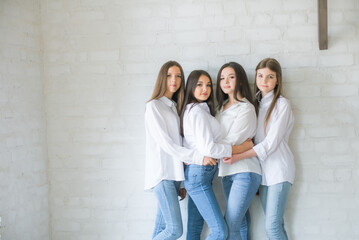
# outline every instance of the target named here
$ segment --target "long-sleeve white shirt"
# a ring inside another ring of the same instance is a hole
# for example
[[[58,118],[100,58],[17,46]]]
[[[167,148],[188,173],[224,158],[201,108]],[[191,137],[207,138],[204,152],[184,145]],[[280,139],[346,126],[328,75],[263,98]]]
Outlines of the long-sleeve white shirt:
[[[220,123],[221,127],[222,137],[222,142],[227,143],[233,145],[239,145],[249,138],[251,139],[255,136],[257,125],[257,118],[254,106],[246,99],[244,97],[241,101],[231,106],[227,109],[223,111],[223,106],[217,114],[216,117]],[[239,173],[246,172],[253,172],[261,175],[261,168],[257,157],[252,157],[235,162],[231,165],[223,163],[222,159],[220,160],[219,171],[219,176],[226,176]]]
[[[253,149],[256,153],[262,167],[262,185],[266,185],[268,186],[287,181],[293,184],[295,173],[294,157],[288,145],[289,136],[294,124],[294,118],[289,101],[285,98],[281,96],[279,97],[273,110],[266,128],[266,134],[264,131],[265,118],[269,107],[273,98],[273,90],[266,95],[262,99],[259,107],[257,132],[255,138],[255,145]]]
[[[216,118],[211,115],[207,103],[190,103],[192,104],[187,104],[184,115],[183,120],[184,137],[183,142],[184,147],[192,149],[196,149],[202,155],[214,158],[231,157],[232,153],[232,148],[230,144],[221,144],[221,133],[220,126]]]
[[[162,180],[167,180],[184,181],[184,173],[183,162],[190,164],[193,163],[201,165],[203,161],[203,157],[196,151],[182,147],[182,138],[179,131],[179,117],[176,108],[176,103],[166,97],[159,98],[151,101],[146,104],[145,119],[146,141],[146,152],[145,175],[145,189],[150,189],[157,185]]]

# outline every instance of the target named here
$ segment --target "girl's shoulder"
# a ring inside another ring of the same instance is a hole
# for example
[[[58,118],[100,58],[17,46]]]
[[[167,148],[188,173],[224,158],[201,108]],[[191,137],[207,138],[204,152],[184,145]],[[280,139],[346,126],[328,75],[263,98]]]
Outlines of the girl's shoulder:
[[[281,95],[277,100],[276,104],[276,108],[280,109],[278,110],[282,110],[286,109],[291,111],[291,104],[289,100],[290,99],[288,99]]]
[[[164,104],[158,99],[154,99],[146,103],[146,109],[155,109],[160,107]]]
[[[277,102],[278,104],[285,105],[290,105],[290,100],[281,95],[278,99]]]

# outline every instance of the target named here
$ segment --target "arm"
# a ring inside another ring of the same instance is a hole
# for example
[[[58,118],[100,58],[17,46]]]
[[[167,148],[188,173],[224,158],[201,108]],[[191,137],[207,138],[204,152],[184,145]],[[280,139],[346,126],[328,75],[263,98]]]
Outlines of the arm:
[[[249,150],[239,154],[234,154],[232,157],[228,158],[223,158],[223,162],[230,165],[236,162],[244,159],[253,157],[257,156],[256,152],[252,149]]]
[[[168,133],[164,130],[164,126],[166,126],[166,122],[157,106],[154,104],[148,104],[146,108],[145,117],[145,121],[146,127],[153,138],[162,149],[167,153],[172,156],[176,159],[183,162],[189,163],[193,163],[201,165],[203,162],[203,154],[201,157],[200,153],[194,151],[183,147],[175,143]]]
[[[236,118],[234,119],[226,136],[222,141],[233,144],[241,143],[240,145],[236,145],[232,147],[232,153],[235,154],[244,152],[250,149],[254,146],[250,138],[251,138],[255,135],[257,126],[257,118],[254,106],[249,103],[245,103],[247,104],[242,105],[240,109],[237,112]]]
[[[202,155],[211,157],[216,158],[228,157],[232,155],[232,147],[228,144],[215,143],[214,140],[215,138],[210,127],[211,124],[205,111],[197,108],[198,109],[192,109],[188,114],[188,124],[192,124],[193,128],[193,133],[195,138],[196,146],[198,150]]]
[[[281,99],[281,102],[277,102],[276,111],[272,112],[270,123],[271,123],[270,127],[267,132],[266,136],[263,141],[254,146],[253,149],[256,153],[259,159],[262,161],[266,160],[269,155],[275,151],[283,139],[287,132],[290,128],[293,123],[292,116],[292,111],[289,102],[285,99]]]

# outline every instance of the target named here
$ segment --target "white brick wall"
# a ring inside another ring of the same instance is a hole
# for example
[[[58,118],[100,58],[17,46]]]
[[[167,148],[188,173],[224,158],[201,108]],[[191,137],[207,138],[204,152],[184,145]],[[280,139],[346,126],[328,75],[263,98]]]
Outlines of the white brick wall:
[[[1,239],[28,240],[48,240],[50,236],[50,222],[48,202],[48,188],[46,146],[46,126],[43,95],[43,87],[41,47],[40,1],[36,0],[28,1],[6,1],[0,1],[0,190],[0,210],[1,224],[0,231]]]
[[[270,56],[278,59],[282,65],[284,74],[284,93],[291,101],[296,120],[290,143],[295,156],[297,171],[295,184],[292,189],[286,213],[287,227],[291,239],[359,239],[357,224],[359,220],[358,197],[359,168],[357,163],[359,150],[359,64],[358,0],[329,0],[329,50],[319,51],[317,33],[317,11],[316,1],[277,0],[273,1],[256,0],[226,1],[221,0],[201,1],[185,1],[43,0],[27,1],[0,1],[0,8],[0,122],[0,147],[1,169],[0,215],[5,228],[0,230],[5,239],[98,240],[126,239],[150,239],[157,205],[153,194],[143,192],[144,154],[144,105],[151,95],[159,68],[165,61],[173,59],[181,63],[187,76],[192,69],[208,70],[214,79],[222,63],[236,61],[242,64],[252,83],[256,64],[263,58]],[[253,239],[266,239],[263,227],[263,215],[259,201],[256,197],[251,207]],[[217,178],[214,187],[224,208],[223,195]],[[186,202],[182,202],[183,217],[186,222]],[[51,222],[49,221],[48,198],[50,203]],[[47,172],[50,180],[50,194],[48,188]],[[43,105],[46,111],[46,126]],[[43,80],[45,100],[43,101]]]

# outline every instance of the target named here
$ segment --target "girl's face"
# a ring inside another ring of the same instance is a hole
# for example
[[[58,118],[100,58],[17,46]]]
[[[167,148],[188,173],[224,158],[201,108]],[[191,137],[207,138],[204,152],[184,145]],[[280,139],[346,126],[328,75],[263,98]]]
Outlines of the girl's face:
[[[171,99],[174,93],[180,88],[181,84],[181,76],[182,76],[180,68],[176,66],[173,66],[168,69],[167,78],[167,85],[166,89],[165,96]]]
[[[277,84],[277,81],[276,72],[273,71],[268,68],[264,68],[262,69],[258,69],[256,75],[256,84],[262,94],[262,96],[264,96],[275,88]]]
[[[220,85],[221,89],[224,93],[232,96],[235,90],[236,82],[236,75],[234,69],[230,67],[227,67],[223,69],[220,76]]]
[[[194,96],[197,100],[198,102],[202,102],[207,100],[210,96],[211,92],[211,86],[212,84],[210,79],[206,76],[205,75],[201,75],[198,80],[197,83],[196,87],[194,91]]]

